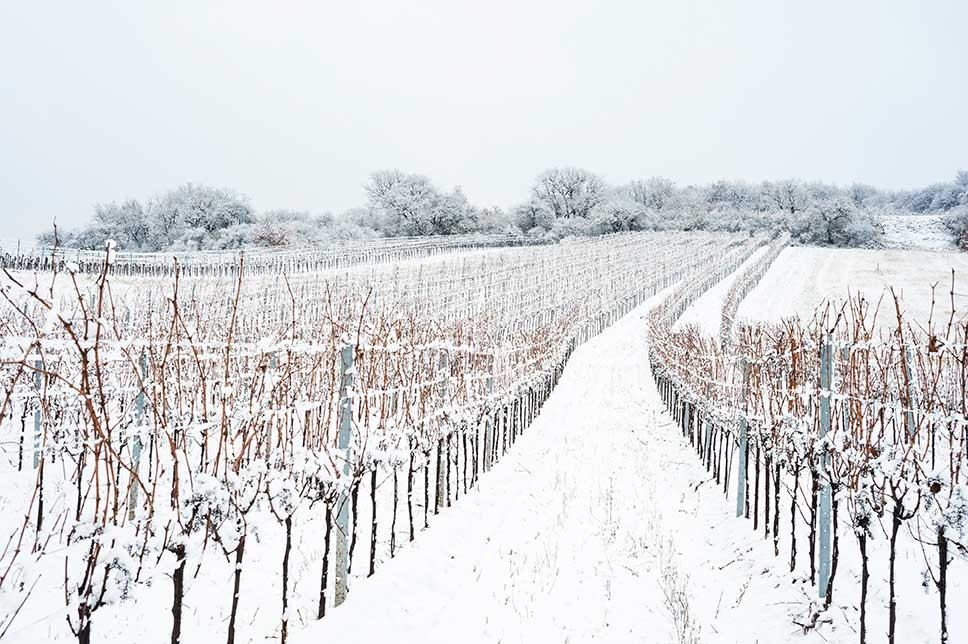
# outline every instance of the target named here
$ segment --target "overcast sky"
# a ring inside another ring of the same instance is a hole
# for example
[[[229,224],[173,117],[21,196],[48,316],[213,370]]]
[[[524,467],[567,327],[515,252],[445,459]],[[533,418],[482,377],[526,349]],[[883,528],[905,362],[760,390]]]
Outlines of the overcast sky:
[[[911,187],[949,178],[968,165],[968,3],[963,0],[849,2],[589,0],[510,1],[308,2],[126,2],[13,0],[0,4],[0,238],[29,238],[55,220],[67,228],[88,220],[95,202],[145,197],[187,181],[238,189],[260,210],[279,207],[338,212],[363,202],[362,186],[372,170],[393,167],[429,175],[442,189],[460,185],[474,204],[507,206],[525,199],[533,176],[552,165],[577,165],[600,173],[613,183],[659,174],[684,184],[727,178],[763,179],[796,176],[845,183],[858,180],[886,187]]]

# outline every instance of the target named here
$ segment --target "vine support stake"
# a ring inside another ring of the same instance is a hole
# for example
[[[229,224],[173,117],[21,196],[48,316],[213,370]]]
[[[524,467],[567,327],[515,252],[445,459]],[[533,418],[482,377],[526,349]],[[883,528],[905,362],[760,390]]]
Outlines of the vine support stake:
[[[135,474],[139,474],[142,445],[140,430],[144,420],[145,398],[143,386],[135,398],[135,433],[132,443],[132,469]],[[138,499],[138,486],[132,479],[129,498],[128,519],[134,521]],[[139,366],[143,384],[147,376],[147,368],[146,355],[142,352],[139,362]]]
[[[445,484],[448,473],[448,466],[444,448],[438,442],[437,467],[436,508],[443,508],[445,504]],[[442,350],[439,355],[438,365],[442,378],[440,382],[440,391],[443,403],[443,408],[447,407],[449,395],[449,362],[447,350]],[[441,441],[445,440],[449,441],[449,431],[441,431]]]
[[[823,478],[819,496],[818,539],[818,555],[819,559],[818,576],[818,590],[820,599],[826,598],[831,569],[831,489],[829,473],[830,457],[827,448],[823,446],[821,458],[821,474]],[[826,342],[821,349],[820,400],[820,428],[821,446],[823,437],[830,431],[831,421],[832,365],[831,347],[832,336],[828,333]]]
[[[745,356],[740,358],[742,378],[741,390],[743,398],[739,422],[738,449],[738,466],[736,508],[736,517],[744,517],[746,508],[746,496],[748,449],[748,433],[747,420],[745,415],[749,366]]]
[[[41,400],[43,385],[42,362],[36,359],[35,363],[34,382],[37,394],[38,402],[34,414],[33,469],[39,468],[40,458],[41,430],[42,421]]]
[[[341,385],[339,403],[339,430],[337,447],[344,456],[343,475],[347,480],[351,473],[351,440],[353,404],[352,394],[353,368],[355,347],[348,343],[342,348],[340,369]],[[349,500],[346,487],[341,487],[338,504],[335,557],[336,577],[334,602],[337,607],[344,602],[348,591],[348,564]]]
[[[484,438],[484,449],[482,455],[485,471],[489,470],[491,465],[490,460],[490,450],[493,422],[493,412],[489,409],[493,402],[493,395],[494,387],[493,376],[487,377],[487,411],[485,415]]]

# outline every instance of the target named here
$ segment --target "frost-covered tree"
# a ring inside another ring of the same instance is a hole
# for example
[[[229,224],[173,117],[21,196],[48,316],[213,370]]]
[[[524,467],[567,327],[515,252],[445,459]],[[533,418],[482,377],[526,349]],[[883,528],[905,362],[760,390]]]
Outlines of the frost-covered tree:
[[[866,184],[858,183],[853,183],[846,189],[847,197],[851,199],[856,206],[860,207],[872,205],[875,200],[879,197],[879,191],[874,187]]]
[[[966,201],[966,205],[955,208],[949,211],[943,220],[945,224],[955,237],[956,243],[961,250],[968,251],[968,201]]]
[[[810,204],[810,194],[802,182],[792,179],[776,182],[764,182],[761,189],[763,197],[771,207],[793,215],[806,209]]]
[[[554,219],[565,218],[589,218],[595,208],[607,200],[609,191],[607,184],[599,176],[584,169],[569,167],[560,167],[547,170],[537,177],[531,189],[531,201],[534,206],[544,211],[544,216]]]
[[[113,233],[115,241],[127,247],[142,248],[148,246],[150,239],[150,229],[141,203],[134,199],[129,199],[120,204],[114,202],[96,205],[94,220],[102,229]]]
[[[428,222],[431,234],[452,234],[476,229],[479,225],[477,211],[471,205],[461,189],[457,187],[452,192],[439,195],[434,204],[429,214]]]
[[[255,216],[247,198],[231,190],[188,183],[149,199],[144,205],[132,198],[120,204],[113,202],[96,205],[93,221],[81,229],[59,235],[58,242],[65,246],[94,249],[103,248],[107,240],[115,240],[121,248],[129,250],[162,250],[176,248],[208,248],[219,231],[254,222]],[[46,233],[39,238],[42,243],[53,243],[53,233]]]
[[[514,225],[513,214],[495,206],[488,206],[480,209],[477,213],[477,226],[480,231],[486,233],[520,233],[521,231]]]
[[[675,182],[662,177],[652,177],[647,179],[633,181],[619,188],[618,192],[623,196],[632,201],[639,204],[649,210],[657,212],[681,205]]]
[[[643,205],[630,199],[619,196],[602,203],[594,208],[591,218],[602,232],[617,232],[641,230],[654,228],[656,219],[655,214]]]
[[[920,189],[898,193],[895,197],[893,206],[900,210],[905,210],[917,213],[924,213],[934,211],[946,212],[961,205],[968,205],[968,171],[960,170],[952,182],[941,182],[932,184]]]
[[[204,238],[216,231],[238,224],[253,223],[254,213],[245,196],[228,189],[219,189],[197,184],[188,183],[150,199],[145,206],[145,212],[151,232],[147,246],[153,249],[162,249],[180,245],[205,248]]]
[[[512,215],[512,220],[517,227],[524,232],[535,231],[536,235],[551,228],[553,221],[553,217],[549,212],[534,201],[529,201],[514,208]]]
[[[761,205],[761,199],[759,190],[743,181],[735,181],[719,180],[706,187],[702,192],[702,200],[707,207],[714,209],[725,209],[740,210],[744,209],[753,210],[759,209]]]
[[[370,180],[364,187],[370,207],[382,215],[382,224],[398,234],[420,234],[425,229],[429,213],[439,195],[438,191],[429,178],[422,175],[404,173],[396,169],[373,172],[370,176]]]
[[[394,170],[375,171],[364,188],[368,203],[336,217],[289,210],[271,210],[260,215],[251,208],[246,197],[230,190],[189,183],[142,202],[135,200],[97,204],[91,223],[75,231],[58,230],[57,242],[63,246],[98,250],[111,238],[125,250],[179,250],[312,245],[333,240],[402,236],[440,235],[473,232],[522,234],[544,240],[628,230],[788,230],[805,243],[858,245],[870,242],[879,235],[878,217],[883,213],[951,213],[946,222],[959,240],[963,239],[961,208],[968,208],[968,171],[959,171],[953,181],[936,183],[917,190],[888,192],[858,182],[847,187],[793,179],[755,184],[723,179],[710,184],[679,187],[669,179],[654,176],[612,188],[595,173],[578,168],[560,167],[547,170],[536,178],[528,201],[506,212],[498,208],[476,209],[458,187],[448,193],[437,188],[427,176]],[[56,242],[52,231],[38,237],[43,245]]]
[[[415,235],[452,234],[475,229],[477,225],[476,212],[459,188],[449,193],[441,193],[427,177],[417,174],[409,174],[395,169],[373,172],[365,188],[370,208],[374,210],[376,217],[388,235]]]
[[[803,210],[791,225],[792,231],[800,242],[832,246],[859,246],[875,240],[880,232],[877,222],[870,213],[857,207],[852,200],[842,197],[828,201],[814,204]]]
[[[960,205],[968,206],[968,170],[962,170],[957,173],[955,183],[956,187],[958,188]]]

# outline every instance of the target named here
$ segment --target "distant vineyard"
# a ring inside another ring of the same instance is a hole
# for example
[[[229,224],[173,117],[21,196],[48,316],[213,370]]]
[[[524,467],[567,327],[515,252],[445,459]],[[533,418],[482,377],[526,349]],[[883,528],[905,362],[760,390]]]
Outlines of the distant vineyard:
[[[290,273],[289,253],[238,257],[228,277],[191,277],[184,263],[144,262],[170,278],[131,283],[116,279],[123,256],[100,258],[100,274],[86,282],[66,260],[61,275],[6,273],[0,318],[3,400],[0,419],[4,440],[2,527],[8,544],[0,559],[0,634],[73,633],[82,644],[118,620],[146,618],[170,625],[173,643],[181,637],[186,591],[193,583],[225,597],[224,608],[211,614],[232,643],[243,628],[247,638],[286,637],[290,621],[318,618],[345,596],[350,580],[371,574],[446,507],[466,493],[529,425],[575,347],[663,288],[747,256],[760,241],[741,235],[699,233],[636,233],[544,246],[442,255],[433,261],[363,264],[366,270]],[[275,610],[263,605],[267,588],[246,586],[251,569],[275,561],[271,585],[280,595]],[[53,626],[48,613],[60,603]]]
[[[237,275],[241,258],[245,257],[245,272],[250,275],[307,273],[344,269],[351,266],[370,265],[432,257],[448,252],[477,248],[505,247],[537,243],[518,235],[497,235],[470,234],[392,238],[363,241],[357,240],[335,241],[323,246],[276,249],[261,249],[213,251],[129,252],[120,250],[115,253],[110,269],[112,276],[172,276],[177,268],[182,276],[203,276],[220,277]],[[18,242],[0,242],[0,266],[14,271],[65,271],[69,265],[76,273],[97,274],[102,270],[104,251],[22,245]]]

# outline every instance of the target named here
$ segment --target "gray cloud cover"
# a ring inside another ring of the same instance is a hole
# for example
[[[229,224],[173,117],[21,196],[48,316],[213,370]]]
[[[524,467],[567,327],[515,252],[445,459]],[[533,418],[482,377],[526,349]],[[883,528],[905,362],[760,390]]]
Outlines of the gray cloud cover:
[[[283,207],[338,211],[363,202],[362,185],[371,170],[393,166],[429,175],[442,187],[461,185],[474,203],[506,206],[524,199],[533,176],[551,165],[587,166],[615,183],[659,173],[686,184],[724,177],[757,180],[797,176],[840,182],[859,180],[886,187],[912,187],[951,177],[956,169],[968,166],[968,2],[742,2],[452,2],[435,0],[417,3],[365,2],[7,2],[0,6],[0,184],[3,238],[30,238],[55,219],[68,228],[89,219],[95,202],[145,196],[190,180],[235,188],[249,195],[258,209]]]

